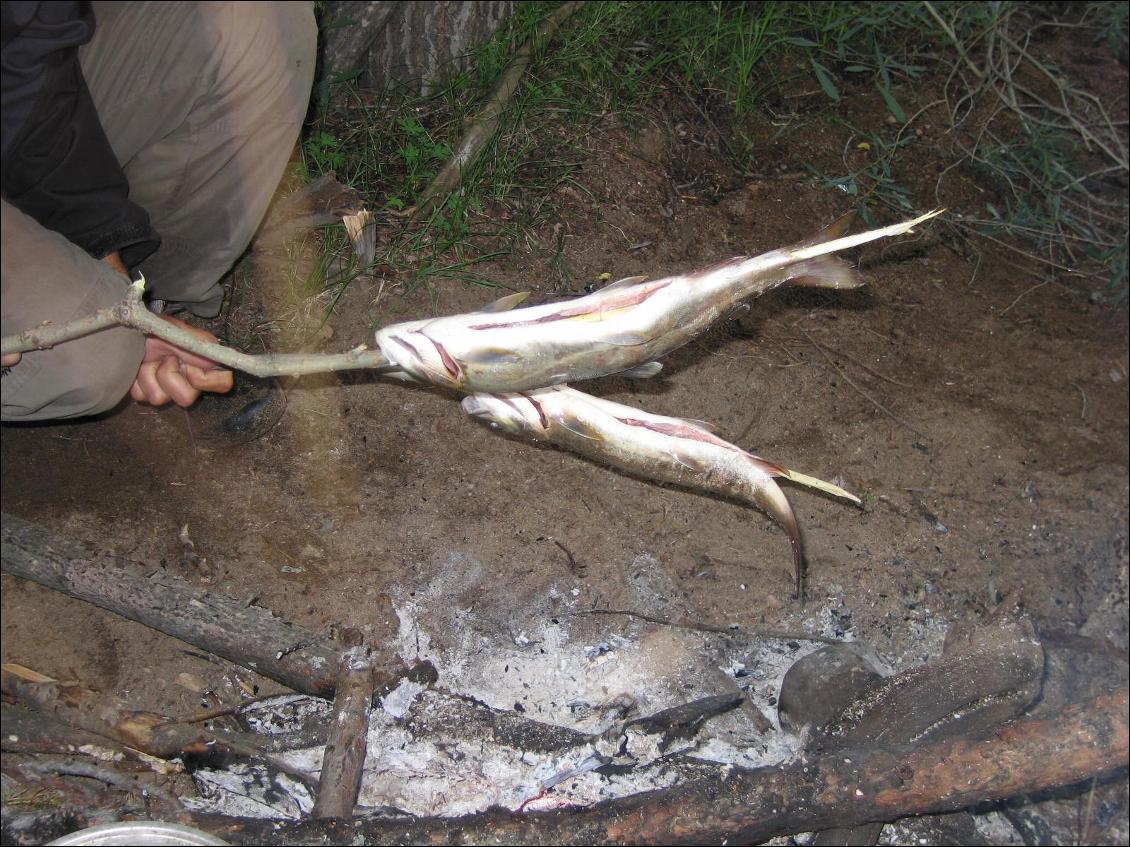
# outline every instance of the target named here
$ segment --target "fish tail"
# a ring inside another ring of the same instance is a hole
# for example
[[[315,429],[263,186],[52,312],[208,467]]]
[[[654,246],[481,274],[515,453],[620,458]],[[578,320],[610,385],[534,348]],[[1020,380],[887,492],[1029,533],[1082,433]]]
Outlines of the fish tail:
[[[842,218],[822,233],[814,238],[793,247],[786,249],[795,259],[808,259],[836,252],[877,240],[910,232],[915,226],[941,214],[945,209],[937,209],[913,219],[849,236],[840,235]],[[819,240],[829,232],[837,236],[828,240]]]
[[[862,505],[859,497],[834,484],[785,468],[780,468],[780,476],[793,482],[851,501],[857,505]]]
[[[767,479],[758,488],[754,495],[754,500],[758,506],[773,518],[787,533],[793,550],[795,584],[797,596],[802,604],[805,599],[805,561],[801,537],[796,517],[791,505],[781,488],[771,479]]]

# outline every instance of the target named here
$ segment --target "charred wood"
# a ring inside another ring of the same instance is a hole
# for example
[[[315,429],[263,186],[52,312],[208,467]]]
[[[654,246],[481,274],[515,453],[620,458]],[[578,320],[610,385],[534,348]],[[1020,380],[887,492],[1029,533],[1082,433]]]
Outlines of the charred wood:
[[[780,766],[752,770],[738,769],[673,788],[610,801],[585,809],[518,814],[497,810],[457,819],[342,820],[289,823],[198,816],[195,823],[234,843],[314,844],[480,844],[615,843],[670,844],[732,841],[759,842],[775,836],[899,818],[916,814],[949,812],[985,802],[1116,774],[1124,769],[1130,748],[1126,688],[1069,707],[1046,720],[1020,719],[987,738],[951,737],[909,745],[867,745],[799,759]]]
[[[0,556],[3,570],[91,603],[224,658],[303,693],[326,698],[333,697],[339,650],[319,636],[256,606],[198,588],[156,567],[97,551],[91,551],[71,539],[6,513],[2,514]],[[397,658],[385,656],[375,670],[375,685],[385,692],[407,676],[426,682],[435,680],[434,668],[423,662],[410,671]]]
[[[370,714],[374,696],[374,666],[368,649],[357,647],[348,651],[343,655],[323,760],[313,815],[318,818],[351,817],[357,801],[363,774]]]

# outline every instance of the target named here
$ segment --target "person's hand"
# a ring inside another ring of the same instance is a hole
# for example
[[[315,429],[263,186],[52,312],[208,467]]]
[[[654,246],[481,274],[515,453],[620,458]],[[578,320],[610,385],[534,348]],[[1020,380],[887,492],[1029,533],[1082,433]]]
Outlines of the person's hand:
[[[136,378],[130,390],[130,395],[135,401],[158,406],[171,401],[182,407],[190,406],[202,392],[226,393],[233,388],[233,373],[200,356],[191,353],[153,336],[147,336],[145,340],[145,353]],[[214,335],[175,318],[162,315],[162,319],[183,329],[204,340],[214,342],[218,340]]]

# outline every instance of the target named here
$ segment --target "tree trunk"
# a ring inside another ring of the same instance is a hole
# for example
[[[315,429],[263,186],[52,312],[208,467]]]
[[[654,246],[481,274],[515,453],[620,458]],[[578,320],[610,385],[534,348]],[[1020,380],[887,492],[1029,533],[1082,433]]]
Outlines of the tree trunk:
[[[410,2],[329,0],[323,14],[323,79],[335,80],[360,71],[358,81],[364,86],[379,87],[391,82],[401,83],[422,94],[432,93],[440,80],[468,67],[467,54],[490,38],[516,7],[514,0],[481,0],[473,3],[450,0],[414,0]]]

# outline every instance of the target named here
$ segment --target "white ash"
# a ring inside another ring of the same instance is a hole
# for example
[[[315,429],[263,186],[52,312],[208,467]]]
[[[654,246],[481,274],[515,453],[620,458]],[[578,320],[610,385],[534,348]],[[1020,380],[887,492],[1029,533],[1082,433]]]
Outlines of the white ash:
[[[295,732],[312,722],[325,718],[332,710],[332,704],[325,700],[297,694],[273,697],[247,706],[241,712],[251,730],[258,733],[271,735]]]
[[[1023,845],[1025,842],[1017,830],[1000,811],[992,811],[985,813],[973,815],[974,823],[977,830],[986,840],[988,844],[1010,846],[1015,845]]]
[[[419,694],[425,690],[424,686],[417,682],[405,679],[381,701],[381,706],[388,715],[394,718],[403,718]]]
[[[374,809],[396,809],[416,815],[454,816],[474,813],[495,805],[518,811],[587,804],[673,785],[693,773],[717,773],[716,768],[771,766],[794,756],[800,741],[778,730],[761,734],[746,705],[710,719],[688,739],[630,729],[631,721],[704,697],[741,691],[775,724],[776,703],[784,673],[798,659],[821,646],[809,640],[756,639],[653,624],[635,617],[614,618],[585,615],[585,591],[567,582],[543,589],[543,596],[517,604],[509,596],[484,590],[490,574],[472,557],[454,553],[437,565],[438,576],[423,589],[394,601],[399,622],[397,649],[404,660],[429,659],[440,673],[437,691],[404,681],[371,713],[365,772],[358,806]],[[227,814],[292,817],[310,799],[304,786],[295,784],[297,796],[284,796],[279,779],[244,767],[225,781],[211,776],[197,807]],[[295,697],[249,709],[248,717],[259,732],[287,732],[317,716],[324,721],[331,707],[322,701]],[[492,730],[490,720],[477,727],[451,717],[453,701],[465,709],[492,709],[499,716],[537,721],[558,743],[530,750],[521,731],[507,745]],[[646,614],[682,617],[655,557],[640,554],[631,562],[640,594],[656,591]],[[832,600],[825,608],[812,608],[801,632],[840,632],[850,616]],[[287,765],[316,777],[321,765],[322,747],[288,752]]]
[[[298,819],[309,814],[313,808],[313,799],[308,788],[297,780],[279,772],[271,772],[265,767],[248,765],[240,763],[223,770],[200,769],[193,774],[199,794],[199,798],[181,798],[189,810],[255,818],[269,817],[275,818]]]

